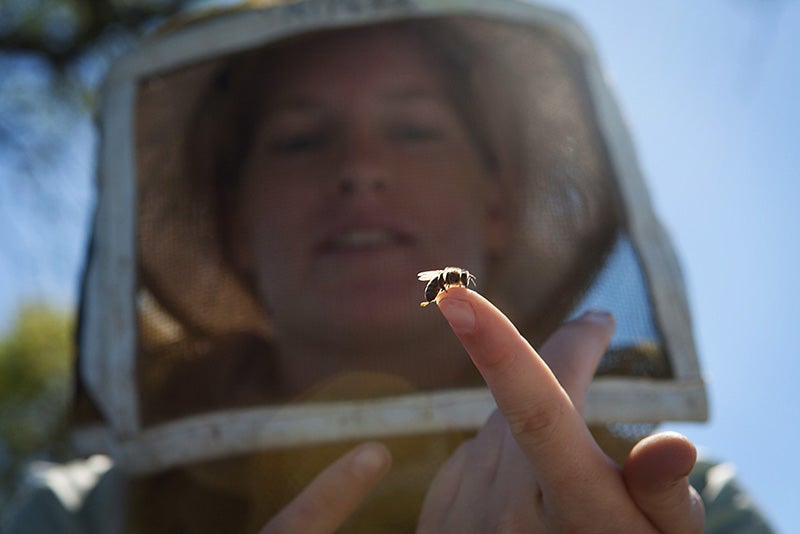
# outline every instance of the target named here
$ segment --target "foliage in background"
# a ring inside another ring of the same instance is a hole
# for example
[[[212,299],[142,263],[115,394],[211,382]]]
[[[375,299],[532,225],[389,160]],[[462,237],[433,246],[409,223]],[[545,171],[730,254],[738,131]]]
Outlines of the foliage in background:
[[[53,292],[60,285],[52,281],[54,271],[74,272],[83,252],[80,240],[62,237],[86,232],[89,180],[80,176],[92,172],[93,139],[85,123],[94,110],[97,92],[110,63],[134,45],[146,30],[187,4],[189,0],[0,0],[0,215],[2,251],[0,258],[0,294],[13,294],[17,286],[56,302],[74,302],[74,298]],[[32,304],[22,307],[12,325],[0,324],[0,514],[29,460],[36,458],[61,459],[68,453],[64,415],[71,389],[71,315],[44,304]],[[42,250],[43,243],[50,243],[48,250]]]
[[[185,4],[187,0],[1,0],[0,5],[0,48],[10,51],[30,51],[44,55],[56,66],[66,65],[74,61],[111,33],[137,33],[154,19],[172,14]]]
[[[0,512],[17,485],[27,462],[35,458],[62,460],[69,451],[66,432],[66,411],[69,405],[72,388],[71,370],[73,359],[73,322],[72,315],[44,304],[29,304],[22,307],[12,328],[0,340]]]
[[[67,136],[78,118],[93,110],[97,90],[111,62],[135,43],[145,31],[189,2],[185,0],[0,0],[0,86],[0,150],[14,150],[22,170],[27,166],[50,162],[56,165]],[[38,173],[34,170],[14,175],[23,180]]]
[[[77,280],[70,285],[64,284],[65,274],[80,271],[89,226],[94,195],[92,176],[96,146],[96,134],[92,124],[99,88],[111,63],[137,43],[145,32],[178,10],[191,0],[0,0],[0,295],[7,299],[0,315],[0,329],[7,328],[12,319],[8,305],[37,298],[72,306],[77,298]]]

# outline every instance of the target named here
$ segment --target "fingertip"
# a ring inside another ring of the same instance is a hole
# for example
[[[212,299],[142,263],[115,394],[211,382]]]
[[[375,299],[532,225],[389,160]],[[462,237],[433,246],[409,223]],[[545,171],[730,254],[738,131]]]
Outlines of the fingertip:
[[[601,361],[609,346],[614,332],[615,323],[613,315],[605,310],[591,309],[564,324],[550,336],[541,348],[540,354],[553,371],[570,396],[577,409],[582,412],[585,395]]]
[[[475,311],[467,296],[470,290],[459,288],[453,288],[446,293],[442,292],[437,298],[436,301],[442,314],[448,322],[455,333],[469,333],[474,331],[476,323],[476,316]]]
[[[593,308],[585,311],[578,319],[597,323],[602,325],[611,326],[615,326],[615,317],[610,311],[603,309]]]
[[[616,328],[616,321],[614,315],[609,311],[601,309],[589,309],[573,320],[568,322],[567,326],[573,325],[577,327],[589,327],[602,332],[602,337],[606,340],[606,344],[610,341]]]
[[[386,446],[377,442],[368,442],[359,445],[338,459],[326,468],[262,529],[261,534],[289,532],[334,532],[364,500],[370,492],[389,469],[391,464],[391,454]]]
[[[591,309],[566,322],[550,336],[542,348],[543,357],[547,351],[545,347],[552,349],[555,345],[562,348],[575,345],[579,339],[599,348],[590,352],[598,358],[598,363],[611,341],[616,325],[614,317],[610,312],[598,309]],[[585,347],[577,352],[585,353]]]
[[[354,452],[352,464],[354,475],[363,480],[373,480],[381,477],[388,471],[391,466],[392,459],[390,451],[384,444],[377,442],[368,442],[359,446]]]

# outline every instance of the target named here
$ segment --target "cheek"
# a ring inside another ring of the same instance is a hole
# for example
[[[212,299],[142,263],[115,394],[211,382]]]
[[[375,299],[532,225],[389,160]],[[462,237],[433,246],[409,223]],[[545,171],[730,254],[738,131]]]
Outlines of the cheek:
[[[465,228],[473,231],[481,225],[483,218],[483,190],[482,183],[486,178],[479,173],[473,165],[454,165],[450,162],[444,162],[447,163],[429,174],[436,177],[429,182],[428,194],[435,205],[441,219],[449,221],[451,225]]]
[[[302,257],[300,253],[303,235],[299,220],[292,217],[295,212],[285,207],[291,203],[279,204],[268,202],[251,209],[250,219],[251,223],[248,242],[253,260],[250,272],[260,299],[267,308],[273,310],[288,305],[303,281]]]
[[[263,182],[252,185],[242,191],[242,202],[245,225],[243,229],[250,252],[250,256],[256,261],[252,267],[256,275],[277,275],[281,264],[275,259],[286,258],[295,247],[291,245],[301,238],[304,207],[303,203],[308,197],[288,187],[284,187],[280,192],[269,186],[269,178],[262,178]]]
[[[247,217],[254,225],[269,233],[281,234],[282,228],[294,226],[308,210],[314,198],[313,190],[308,186],[302,184],[300,180],[293,180],[270,174],[266,174],[250,180],[248,186],[242,190],[243,195],[242,202],[247,208]]]

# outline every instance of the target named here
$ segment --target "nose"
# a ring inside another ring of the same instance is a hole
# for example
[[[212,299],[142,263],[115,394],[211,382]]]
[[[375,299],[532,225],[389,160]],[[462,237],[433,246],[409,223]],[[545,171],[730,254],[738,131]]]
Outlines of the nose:
[[[338,183],[338,191],[344,195],[350,195],[359,192],[371,191],[378,192],[384,191],[386,187],[385,181],[376,177],[369,179],[364,179],[359,175],[355,173],[349,173],[340,175]]]
[[[379,193],[387,190],[389,169],[385,152],[376,137],[365,132],[354,132],[345,137],[342,144],[336,182],[338,192],[343,195],[352,195],[368,193]]]

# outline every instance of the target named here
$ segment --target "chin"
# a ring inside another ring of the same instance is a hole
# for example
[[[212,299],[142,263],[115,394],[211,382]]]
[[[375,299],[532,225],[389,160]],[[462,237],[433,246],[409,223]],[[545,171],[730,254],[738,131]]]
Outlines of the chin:
[[[343,326],[349,325],[348,330],[380,325],[389,328],[413,322],[416,317],[421,315],[423,311],[419,306],[419,299],[399,299],[383,298],[383,293],[371,298],[343,301],[332,308],[325,319],[329,322]]]
[[[431,310],[419,308],[419,298],[391,299],[384,299],[378,297],[369,299],[355,299],[341,303],[322,316],[317,317],[319,327],[318,332],[327,331],[335,338],[345,338],[350,342],[357,340],[372,344],[376,342],[393,342],[402,339],[415,337],[429,325],[436,324],[436,319],[430,316]]]

